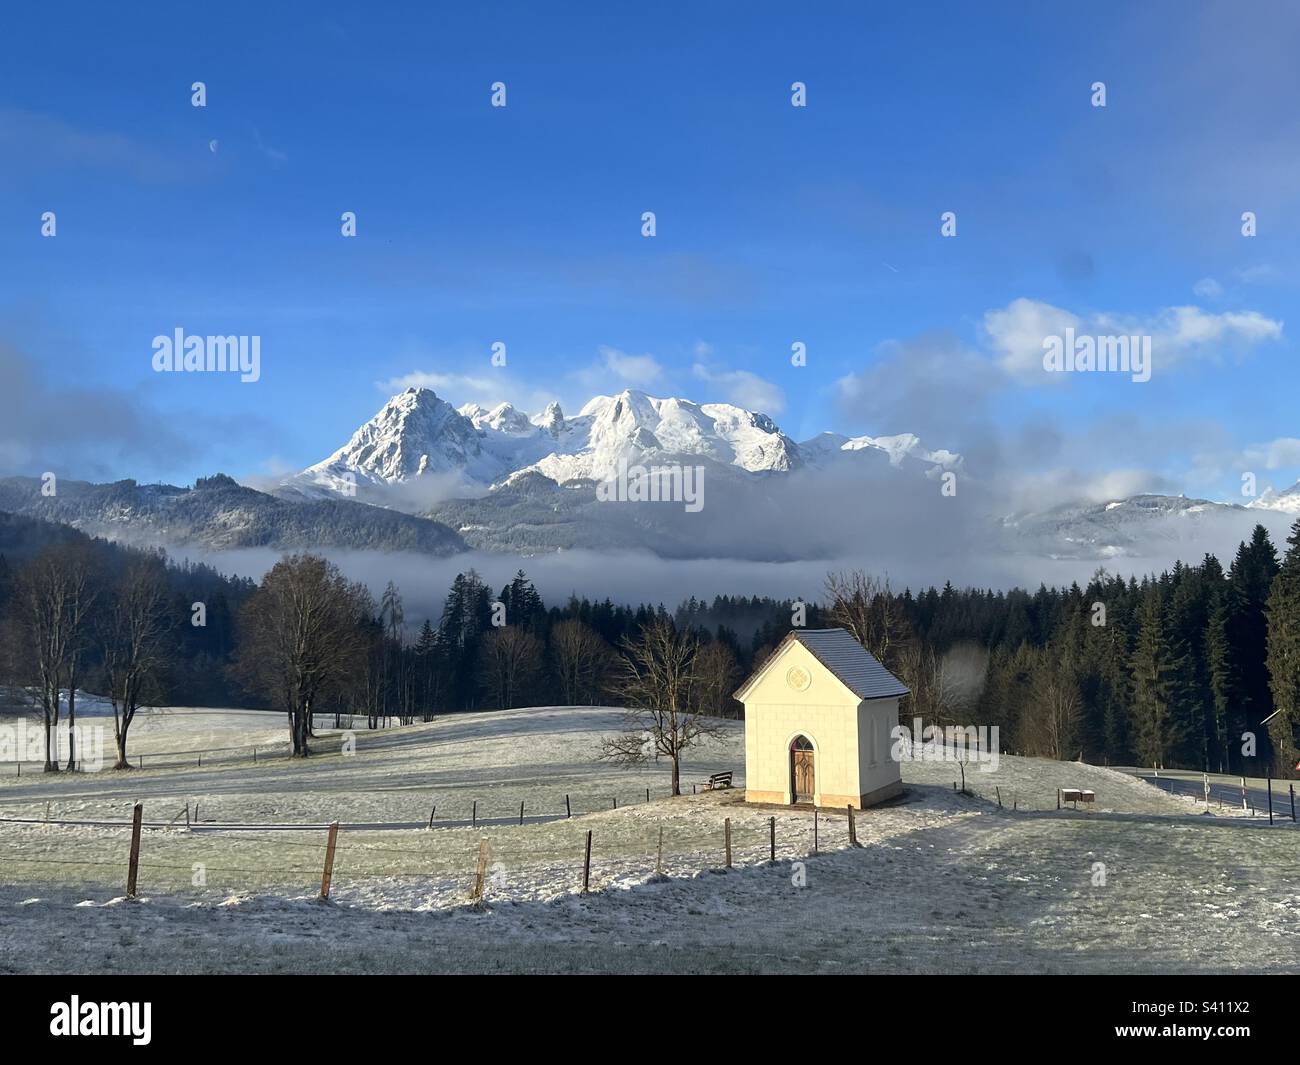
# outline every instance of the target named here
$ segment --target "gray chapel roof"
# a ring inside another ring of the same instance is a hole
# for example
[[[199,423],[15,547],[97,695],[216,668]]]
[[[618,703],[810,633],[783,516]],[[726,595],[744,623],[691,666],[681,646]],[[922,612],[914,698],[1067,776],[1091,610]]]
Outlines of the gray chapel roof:
[[[773,655],[756,670],[751,680],[764,670],[789,640],[797,640],[823,665],[860,699],[897,697],[910,694],[909,689],[891,673],[845,629],[841,628],[793,630],[781,641]],[[743,691],[750,685],[747,680],[739,691]]]

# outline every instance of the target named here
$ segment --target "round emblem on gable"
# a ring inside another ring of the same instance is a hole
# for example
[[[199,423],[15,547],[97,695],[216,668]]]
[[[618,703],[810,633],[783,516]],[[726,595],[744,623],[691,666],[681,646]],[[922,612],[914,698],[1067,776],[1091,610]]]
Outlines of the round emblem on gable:
[[[793,666],[788,671],[786,675],[787,684],[794,690],[802,692],[807,690],[810,686],[812,678],[808,671],[798,666]]]

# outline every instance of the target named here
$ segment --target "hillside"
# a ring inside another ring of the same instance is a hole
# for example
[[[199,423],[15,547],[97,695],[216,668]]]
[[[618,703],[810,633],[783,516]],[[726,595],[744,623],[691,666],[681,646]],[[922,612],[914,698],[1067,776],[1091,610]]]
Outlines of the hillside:
[[[216,549],[263,547],[284,551],[342,548],[409,551],[445,557],[466,549],[458,534],[436,521],[343,499],[319,499],[294,503],[241,485],[221,474],[199,480],[193,488],[164,485],[141,485],[130,479],[103,485],[59,479],[56,496],[43,496],[39,479],[24,477],[0,478],[0,510],[68,525],[94,536],[140,545]]]
[[[0,779],[0,806],[8,817],[51,817],[54,824],[0,824],[7,964],[17,970],[135,971],[548,972],[1149,972],[1295,971],[1300,899],[1293,882],[1293,828],[1195,813],[1195,805],[1113,771],[1071,763],[1004,757],[996,773],[970,772],[975,795],[955,794],[950,763],[904,763],[905,801],[857,815],[859,849],[847,847],[845,815],[822,811],[814,857],[812,817],[802,811],[745,807],[738,792],[665,798],[666,766],[620,771],[594,759],[600,736],[620,726],[617,710],[542,707],[469,715],[382,733],[358,732],[355,756],[323,753],[307,763],[278,760],[51,778]],[[60,820],[125,819],[135,798],[143,799],[147,819],[170,820],[199,805],[194,829],[149,830],[144,837],[140,904],[120,905],[125,829],[57,824]],[[230,831],[222,823],[344,820],[330,907],[315,904],[324,829]],[[686,780],[743,764],[740,730],[732,726],[721,743],[688,762]],[[491,846],[485,908],[465,905],[481,839]],[[1099,795],[1095,809],[1056,811],[1056,786],[1089,786]],[[213,722],[174,714],[176,746]],[[592,894],[579,893],[586,832],[592,832]],[[732,819],[734,869],[724,873],[723,818]],[[768,865],[769,816],[776,816],[777,863]],[[664,880],[653,875],[662,830]],[[517,824],[521,800],[530,823]]]

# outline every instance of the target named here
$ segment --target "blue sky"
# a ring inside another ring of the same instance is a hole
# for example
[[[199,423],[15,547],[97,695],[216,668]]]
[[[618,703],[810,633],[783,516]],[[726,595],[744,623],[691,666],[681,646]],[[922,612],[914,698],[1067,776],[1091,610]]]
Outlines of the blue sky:
[[[31,7],[8,14],[0,52],[0,320],[0,464],[9,472],[188,481],[219,469],[247,478],[297,469],[326,456],[403,381],[427,381],[454,403],[505,399],[531,409],[558,397],[569,411],[592,394],[627,388],[765,407],[791,435],[913,432],[1037,493],[1068,489],[1104,497],[1145,488],[1235,498],[1243,471],[1283,488],[1300,477],[1294,306],[1300,277],[1300,14],[1280,4],[701,4],[490,5]],[[1045,329],[1152,334],[1153,379],[1034,372]],[[261,336],[261,381],[152,372],[151,338],[175,330]],[[357,212],[358,237],[340,236],[341,212]],[[41,212],[57,212],[57,238],[40,236]],[[941,212],[957,213],[957,237],[940,237]],[[507,368],[488,364],[493,341],[507,343]],[[790,106],[792,82],[807,83],[808,107]],[[1258,237],[1241,236],[1241,212],[1257,213]],[[190,84],[206,82],[207,108],[191,107]],[[494,81],[507,84],[508,107],[489,106]],[[790,366],[792,342],[807,344],[808,366]],[[1092,82],[1106,82],[1107,107],[1091,106]],[[657,214],[656,237],[640,236],[645,210]]]

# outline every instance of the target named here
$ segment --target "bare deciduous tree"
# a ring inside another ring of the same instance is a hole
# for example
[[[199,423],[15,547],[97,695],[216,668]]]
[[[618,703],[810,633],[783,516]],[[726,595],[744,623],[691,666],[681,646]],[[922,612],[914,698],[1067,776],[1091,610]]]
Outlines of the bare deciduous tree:
[[[108,607],[102,619],[100,638],[105,678],[113,711],[117,769],[129,769],[127,742],[130,727],[138,709],[157,689],[164,659],[164,639],[173,626],[167,607],[168,590],[163,564],[160,559],[143,559],[129,565],[110,591]]]
[[[698,709],[703,713],[723,717],[736,717],[739,704],[731,697],[738,684],[740,669],[734,653],[729,645],[718,639],[701,645],[697,654],[696,669],[698,680],[695,691]]]
[[[42,712],[45,735],[45,772],[58,771],[58,732],[61,691],[68,685],[71,715],[75,715],[75,685],[89,633],[89,617],[94,598],[91,561],[88,552],[81,545],[61,545],[43,550],[22,570],[15,585],[15,601],[22,655],[27,655],[27,672],[34,684],[36,701]],[[75,768],[75,751],[70,752],[69,768]]]
[[[594,629],[579,620],[568,620],[556,624],[551,631],[551,644],[554,654],[554,666],[563,700],[570,705],[593,702],[603,687],[612,657],[610,647]]]
[[[1081,699],[1076,674],[1067,661],[1059,660],[1054,656],[1043,655],[1035,672],[1032,691],[1038,712],[1030,722],[1031,731],[1029,741],[1044,756],[1059,760],[1067,758],[1076,746],[1078,723],[1081,707]]]
[[[681,753],[720,730],[716,724],[698,713],[696,700],[698,640],[688,631],[679,632],[670,620],[660,617],[647,624],[636,637],[623,640],[622,653],[610,691],[627,707],[626,732],[603,742],[602,757],[621,765],[642,764],[652,755],[663,754],[672,760],[672,795],[680,795]]]
[[[517,699],[527,693],[540,672],[542,661],[542,644],[531,632],[518,626],[502,626],[492,630],[483,638],[479,653],[479,670],[481,678],[493,696],[498,706],[504,709],[514,706]]]
[[[244,606],[240,620],[241,638],[235,665],[236,673],[252,688],[276,702],[288,717],[294,757],[309,755],[309,723],[313,707],[337,693],[349,676],[363,668],[367,647],[366,628],[374,612],[374,601],[363,585],[348,581],[334,564],[318,556],[303,554],[284,558],[267,573],[257,591]]]
[[[898,654],[895,665],[899,678],[912,692],[905,706],[900,707],[900,713],[921,718],[931,725],[957,725],[977,704],[987,669],[987,651],[973,644],[960,644],[941,655],[920,640],[911,640]]]
[[[829,573],[824,584],[828,603],[826,614],[831,624],[846,629],[887,668],[896,668],[901,654],[912,641],[910,626],[887,580],[860,570]]]

